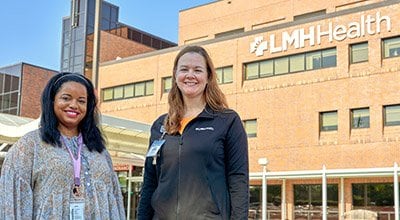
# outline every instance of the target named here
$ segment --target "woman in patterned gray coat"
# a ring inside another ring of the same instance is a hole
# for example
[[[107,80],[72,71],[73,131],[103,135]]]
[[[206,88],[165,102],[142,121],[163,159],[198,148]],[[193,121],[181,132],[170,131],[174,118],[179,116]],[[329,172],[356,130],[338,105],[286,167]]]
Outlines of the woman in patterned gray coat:
[[[54,76],[50,79],[42,94],[42,111],[40,128],[25,135],[13,145],[7,154],[3,165],[0,180],[0,219],[125,219],[122,197],[117,177],[113,169],[111,158],[105,147],[105,142],[98,125],[98,118],[97,101],[92,83],[88,79],[81,75],[70,73],[62,73]]]

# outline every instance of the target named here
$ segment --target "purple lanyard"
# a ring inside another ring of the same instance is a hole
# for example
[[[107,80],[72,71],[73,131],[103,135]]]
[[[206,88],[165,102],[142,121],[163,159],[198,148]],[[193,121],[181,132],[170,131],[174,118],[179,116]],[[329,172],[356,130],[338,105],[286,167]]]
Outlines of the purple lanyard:
[[[74,174],[74,182],[75,186],[80,186],[81,182],[80,181],[81,161],[81,157],[82,141],[82,137],[81,133],[78,137],[78,147],[77,158],[75,158],[72,152],[68,146],[66,144],[63,135],[62,138],[61,138],[65,146],[68,150],[70,156],[73,162]]]

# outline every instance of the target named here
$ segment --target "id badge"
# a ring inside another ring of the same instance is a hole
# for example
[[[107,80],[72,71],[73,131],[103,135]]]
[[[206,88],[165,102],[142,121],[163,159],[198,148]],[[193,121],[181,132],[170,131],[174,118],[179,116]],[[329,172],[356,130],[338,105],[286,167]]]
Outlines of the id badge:
[[[150,148],[146,156],[147,157],[155,157],[163,144],[165,143],[165,139],[161,139],[159,140],[155,140],[150,147]]]
[[[84,216],[85,202],[82,200],[72,200],[74,201],[70,202],[70,215],[69,220],[84,220]]]

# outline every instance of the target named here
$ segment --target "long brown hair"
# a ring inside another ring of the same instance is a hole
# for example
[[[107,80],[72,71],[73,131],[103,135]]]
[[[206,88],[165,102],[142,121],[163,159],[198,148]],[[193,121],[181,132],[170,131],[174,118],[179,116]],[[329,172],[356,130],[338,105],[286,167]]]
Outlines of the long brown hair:
[[[168,100],[169,108],[168,115],[164,122],[164,126],[168,134],[174,134],[178,132],[180,127],[180,121],[182,120],[184,113],[184,103],[182,94],[177,85],[176,81],[176,77],[177,65],[179,60],[184,54],[189,53],[196,53],[204,57],[206,63],[206,67],[208,76],[208,82],[206,86],[203,94],[205,98],[206,103],[212,110],[217,111],[222,111],[228,108],[228,105],[225,96],[221,90],[218,85],[217,78],[213,63],[209,55],[206,50],[202,47],[198,46],[187,46],[180,51],[176,57],[174,63],[172,78],[172,87],[169,93]]]

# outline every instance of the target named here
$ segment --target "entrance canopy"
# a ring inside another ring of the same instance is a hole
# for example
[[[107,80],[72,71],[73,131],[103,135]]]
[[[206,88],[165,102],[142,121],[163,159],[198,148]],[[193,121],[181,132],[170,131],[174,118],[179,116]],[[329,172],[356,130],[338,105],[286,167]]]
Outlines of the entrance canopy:
[[[138,122],[107,115],[101,115],[101,127],[106,138],[107,148],[111,155],[114,164],[128,164],[136,166],[143,166],[145,157],[144,156],[148,147],[148,142],[150,135],[150,125],[145,123]],[[25,134],[38,128],[41,119],[33,119],[21,117],[13,115],[0,113],[0,161],[5,157],[6,153],[13,143],[14,143]]]

